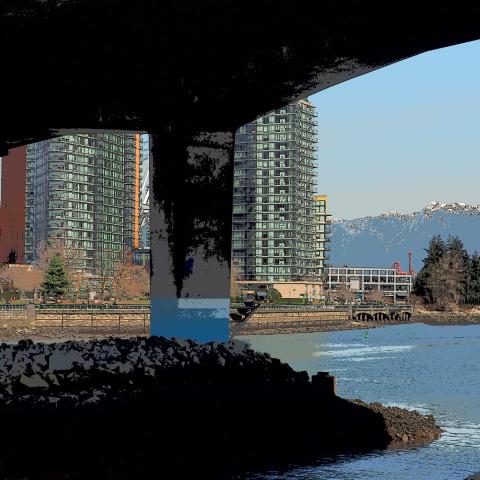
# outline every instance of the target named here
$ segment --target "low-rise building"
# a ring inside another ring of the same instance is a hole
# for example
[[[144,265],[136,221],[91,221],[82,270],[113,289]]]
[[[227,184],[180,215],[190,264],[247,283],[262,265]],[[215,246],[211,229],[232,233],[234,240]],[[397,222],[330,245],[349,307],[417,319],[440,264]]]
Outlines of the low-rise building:
[[[408,272],[402,272],[398,262],[392,268],[378,267],[351,267],[347,266],[337,267],[330,267],[326,269],[327,275],[326,289],[329,291],[337,291],[344,288],[356,293],[360,299],[364,299],[365,294],[375,290],[379,291],[388,297],[392,297],[394,301],[405,301],[408,297],[412,290],[414,275]]]
[[[279,292],[282,298],[287,299],[305,299],[308,301],[322,300],[324,294],[323,290],[323,286],[321,282],[310,282],[306,281],[292,282],[273,282],[251,281],[238,281],[236,284],[240,293],[245,291],[268,292],[268,290],[273,288]]]
[[[25,179],[26,157],[26,147],[18,147],[10,150],[8,155],[0,159],[0,263],[23,263],[25,258]]]

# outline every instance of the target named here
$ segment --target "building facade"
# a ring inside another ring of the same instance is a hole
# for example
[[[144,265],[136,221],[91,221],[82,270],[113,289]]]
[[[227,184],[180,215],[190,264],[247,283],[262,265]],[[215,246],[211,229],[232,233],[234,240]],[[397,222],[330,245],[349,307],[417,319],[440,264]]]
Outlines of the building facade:
[[[150,142],[148,133],[142,136],[141,163],[141,228],[141,247],[144,249],[150,249],[150,207],[149,209],[150,198],[149,194],[150,188],[150,180],[149,176],[150,166]]]
[[[141,141],[140,134],[98,133],[67,135],[27,146],[25,235],[26,262],[31,263],[36,260],[40,249],[48,242],[59,243],[72,253],[72,265],[78,271],[95,276],[111,273],[115,262],[121,259],[125,251],[140,247],[140,161]]]
[[[0,263],[23,263],[25,251],[25,197],[24,193],[25,187],[26,151],[26,147],[19,147],[10,150],[9,154],[4,157],[0,157]]]
[[[399,268],[359,267],[348,267],[330,267],[326,269],[327,279],[327,290],[332,291],[337,291],[343,287],[356,293],[359,298],[363,299],[366,293],[376,290],[397,301],[402,301],[406,300],[412,291],[413,279],[413,275],[406,272],[402,272]]]
[[[145,268],[149,271],[151,270],[151,252],[149,248],[140,248],[135,250],[134,249],[132,258],[133,264],[137,266],[141,266]]]
[[[316,274],[317,278],[322,278],[326,266],[326,262],[329,258],[328,252],[330,251],[329,242],[331,216],[328,212],[328,195],[314,195],[314,255],[316,259]]]
[[[266,115],[240,128],[236,134],[235,141],[232,246],[232,259],[236,267],[238,280],[246,281],[293,282],[297,281],[316,280],[317,267],[314,251],[314,202],[313,197],[316,185],[316,147],[317,139],[315,106],[307,100],[300,100]]]

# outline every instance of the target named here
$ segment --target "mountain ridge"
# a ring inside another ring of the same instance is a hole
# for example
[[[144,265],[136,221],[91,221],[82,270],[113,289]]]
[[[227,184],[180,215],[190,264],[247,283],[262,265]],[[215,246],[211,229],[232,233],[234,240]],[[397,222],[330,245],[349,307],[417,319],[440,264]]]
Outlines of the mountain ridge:
[[[473,205],[461,202],[443,203],[432,201],[420,211],[411,213],[404,213],[393,211],[385,212],[376,216],[367,216],[349,220],[332,218],[331,249],[331,255],[330,264],[336,266],[347,264],[353,266],[367,265],[389,267],[397,260],[406,266],[408,251],[413,252],[413,267],[417,272],[422,266],[422,261],[425,256],[424,251],[433,235],[438,234],[445,239],[450,235],[456,235],[462,240],[467,250],[471,254],[476,250],[480,250],[480,205]]]

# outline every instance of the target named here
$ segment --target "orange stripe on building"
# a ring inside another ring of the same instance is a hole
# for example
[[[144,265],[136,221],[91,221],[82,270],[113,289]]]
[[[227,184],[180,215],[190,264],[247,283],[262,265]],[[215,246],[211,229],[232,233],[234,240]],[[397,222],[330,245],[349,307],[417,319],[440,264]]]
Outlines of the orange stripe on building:
[[[135,204],[134,227],[134,232],[133,247],[138,249],[139,245],[139,201],[140,179],[140,135],[138,132],[135,136]]]

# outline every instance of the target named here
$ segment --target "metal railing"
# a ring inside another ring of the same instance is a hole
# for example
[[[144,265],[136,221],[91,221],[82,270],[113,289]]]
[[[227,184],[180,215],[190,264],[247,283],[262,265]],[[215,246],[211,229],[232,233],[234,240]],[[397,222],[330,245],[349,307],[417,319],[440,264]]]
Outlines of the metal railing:
[[[26,310],[27,306],[26,304],[2,304],[4,305],[0,305],[0,311],[9,311],[7,312],[14,311],[21,311]]]
[[[475,301],[473,302],[460,302],[461,307],[462,306],[469,307],[480,306],[480,301]]]
[[[109,310],[107,311],[118,310],[150,310],[150,304],[35,304],[35,308],[37,311],[56,310],[64,310],[87,311],[91,310],[102,311]]]
[[[328,311],[348,311],[350,306],[331,306],[319,305],[297,304],[262,304],[257,308],[256,312],[275,312],[298,311],[303,311],[307,312],[312,311],[321,311],[319,312]]]
[[[368,304],[340,305],[329,305],[295,304],[263,304],[258,307],[257,311],[273,311],[271,312],[280,311],[289,311],[293,310],[310,311],[348,311],[349,309],[358,310],[368,309],[379,310],[389,309],[392,310],[406,310],[413,311],[413,306],[406,304],[394,304],[390,305]]]

